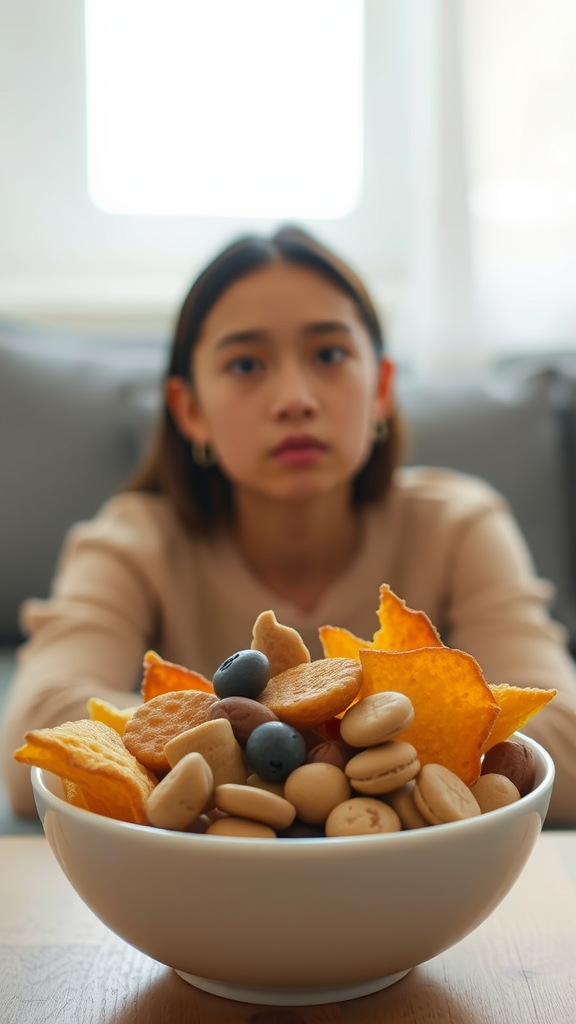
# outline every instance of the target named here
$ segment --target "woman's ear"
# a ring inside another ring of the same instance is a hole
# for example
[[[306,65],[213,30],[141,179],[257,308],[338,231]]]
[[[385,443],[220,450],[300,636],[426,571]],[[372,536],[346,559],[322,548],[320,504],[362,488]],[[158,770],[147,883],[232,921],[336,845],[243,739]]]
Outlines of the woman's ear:
[[[377,388],[376,403],[376,418],[380,421],[388,418],[392,412],[394,404],[393,395],[393,386],[395,370],[394,364],[386,358],[382,357],[379,362]]]
[[[169,376],[165,383],[165,400],[174,421],[181,435],[193,444],[206,445],[209,439],[204,419],[200,410],[197,399],[189,382],[178,376]]]

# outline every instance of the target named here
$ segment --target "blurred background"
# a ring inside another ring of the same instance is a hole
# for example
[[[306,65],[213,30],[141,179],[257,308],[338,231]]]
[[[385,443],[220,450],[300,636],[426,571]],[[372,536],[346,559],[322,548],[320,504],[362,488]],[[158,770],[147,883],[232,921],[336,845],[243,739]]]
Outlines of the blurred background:
[[[105,332],[169,333],[178,306],[194,275],[219,248],[240,232],[270,230],[284,221],[299,222],[341,253],[364,277],[386,322],[393,355],[416,371],[485,364],[505,356],[571,349],[576,329],[576,5],[575,0],[49,0],[0,0],[0,317]]]

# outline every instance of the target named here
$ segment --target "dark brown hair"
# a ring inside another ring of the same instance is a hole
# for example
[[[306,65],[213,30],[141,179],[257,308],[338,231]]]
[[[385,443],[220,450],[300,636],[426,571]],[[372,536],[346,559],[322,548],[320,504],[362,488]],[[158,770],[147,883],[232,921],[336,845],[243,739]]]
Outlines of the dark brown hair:
[[[345,263],[300,228],[284,227],[270,237],[251,235],[238,239],[221,252],[201,273],[186,296],[177,323],[166,374],[190,380],[193,348],[197,341],[205,318],[227,287],[244,276],[273,263],[281,261],[309,268],[328,280],[353,300],[366,327],[378,358],[384,353],[384,341],[380,322],[372,302],[360,279]],[[165,402],[150,451],[124,489],[166,494],[181,518],[191,529],[206,531],[232,514],[232,484],[217,466],[203,467],[196,464],[191,457],[190,444],[180,433]],[[353,502],[358,505],[376,500],[386,494],[394,470],[400,461],[402,431],[398,413],[393,411],[387,422],[387,435],[384,443],[375,443],[369,458],[353,480]]]

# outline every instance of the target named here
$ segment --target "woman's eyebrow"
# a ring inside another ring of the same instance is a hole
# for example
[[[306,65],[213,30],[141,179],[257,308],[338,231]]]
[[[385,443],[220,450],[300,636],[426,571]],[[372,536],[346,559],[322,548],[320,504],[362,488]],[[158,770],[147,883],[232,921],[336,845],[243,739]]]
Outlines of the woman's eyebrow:
[[[263,329],[258,329],[254,328],[232,332],[224,335],[219,340],[216,347],[219,350],[230,345],[252,342],[266,341],[269,337],[268,332]]]
[[[352,330],[350,325],[344,321],[336,320],[330,320],[328,321],[319,321],[308,324],[303,329],[305,333],[314,335],[321,334],[339,332],[343,332],[348,334],[352,334]]]
[[[236,344],[259,342],[269,340],[269,332],[262,328],[248,328],[248,329],[231,332],[224,335],[220,338],[216,346],[218,350]],[[327,320],[325,321],[316,321],[303,325],[302,333],[313,336],[337,332],[352,334],[352,329],[345,321],[335,320]]]

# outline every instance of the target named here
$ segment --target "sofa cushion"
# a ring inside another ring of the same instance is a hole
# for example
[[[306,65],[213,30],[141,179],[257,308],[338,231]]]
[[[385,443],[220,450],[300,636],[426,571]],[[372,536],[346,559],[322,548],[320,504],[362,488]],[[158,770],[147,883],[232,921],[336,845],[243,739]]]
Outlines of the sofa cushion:
[[[121,485],[133,467],[147,439],[157,403],[158,385],[165,354],[165,344],[122,340],[107,343],[46,332],[21,331],[3,323],[0,327],[0,483],[2,495],[0,506],[0,643],[19,638],[17,616],[20,603],[28,596],[46,596],[65,532],[71,523],[93,516],[103,501]]]

